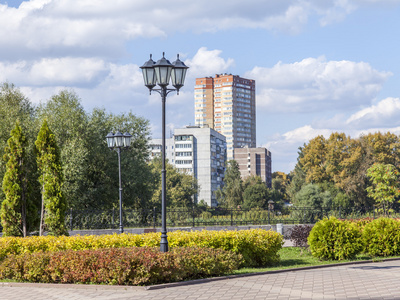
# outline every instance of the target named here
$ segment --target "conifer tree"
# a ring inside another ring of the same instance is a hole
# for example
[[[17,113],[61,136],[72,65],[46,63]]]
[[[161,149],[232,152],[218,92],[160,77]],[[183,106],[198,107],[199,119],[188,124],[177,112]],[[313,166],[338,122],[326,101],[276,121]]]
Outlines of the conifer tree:
[[[62,193],[62,184],[63,180],[59,149],[58,149],[54,135],[49,128],[46,119],[43,123],[35,143],[37,152],[37,162],[40,173],[39,180],[42,186],[42,212],[40,232],[43,230],[43,220],[50,235],[56,235],[56,236],[68,234],[65,224],[66,201]]]
[[[0,179],[3,179],[6,171],[6,165],[7,161],[3,160],[5,152],[4,151],[8,145],[8,140],[10,136],[10,133],[15,127],[16,120],[19,120],[21,126],[22,126],[24,134],[28,142],[26,157],[29,166],[32,162],[29,156],[30,145],[29,140],[32,136],[33,140],[37,132],[33,134],[35,127],[33,124],[34,120],[34,109],[27,98],[12,84],[6,83],[0,83]],[[5,196],[2,189],[0,189],[0,204],[5,198]]]
[[[3,236],[27,236],[28,231],[27,226],[27,184],[26,171],[25,156],[26,140],[18,121],[17,120],[15,127],[11,132],[11,136],[8,140],[7,145],[5,149],[4,160],[6,163],[6,171],[3,180],[2,188],[5,196],[5,198],[1,206],[1,220],[3,228]]]

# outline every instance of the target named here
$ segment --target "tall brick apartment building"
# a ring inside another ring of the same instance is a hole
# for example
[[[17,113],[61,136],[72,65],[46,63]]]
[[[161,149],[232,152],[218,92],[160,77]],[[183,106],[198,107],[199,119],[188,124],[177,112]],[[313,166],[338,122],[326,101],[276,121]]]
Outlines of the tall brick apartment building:
[[[226,136],[227,148],[227,156],[228,160],[234,158],[234,149],[246,146],[256,148],[256,113],[255,90],[255,80],[247,79],[235,75],[227,74],[218,74],[212,77],[197,78],[194,91],[195,103],[195,124],[199,126],[207,126]]]

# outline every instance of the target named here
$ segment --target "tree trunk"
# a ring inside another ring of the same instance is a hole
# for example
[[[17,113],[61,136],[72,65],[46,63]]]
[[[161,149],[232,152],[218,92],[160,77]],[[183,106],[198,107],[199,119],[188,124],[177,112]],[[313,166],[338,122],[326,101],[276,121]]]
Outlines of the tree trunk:
[[[27,191],[25,178],[25,174],[23,174],[20,179],[21,185],[22,183],[21,207],[22,227],[22,231],[23,237],[26,237],[27,235],[27,204],[26,195]],[[23,166],[23,162],[21,159],[20,164],[22,166]]]
[[[39,236],[42,236],[43,234],[43,229],[44,223],[43,225],[44,215],[44,184],[43,182],[42,193],[41,214],[40,221]]]

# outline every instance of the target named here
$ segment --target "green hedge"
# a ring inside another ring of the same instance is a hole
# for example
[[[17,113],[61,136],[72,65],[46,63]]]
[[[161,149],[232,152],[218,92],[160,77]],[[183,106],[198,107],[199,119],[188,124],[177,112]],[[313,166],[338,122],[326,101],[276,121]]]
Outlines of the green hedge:
[[[253,229],[251,230],[229,231],[196,231],[192,232],[178,231],[168,233],[168,239],[170,248],[179,247],[204,247],[228,250],[243,256],[244,260],[243,266],[253,267],[269,265],[279,261],[278,251],[283,247],[283,236],[273,231],[267,231],[260,229]],[[159,247],[160,239],[160,233],[149,233],[140,235],[130,234],[91,236],[32,237],[22,238],[10,237],[0,238],[0,261],[10,254],[32,253],[40,251],[48,251],[77,250],[129,247]]]
[[[364,252],[372,256],[387,256],[400,255],[400,221],[398,220],[387,218],[380,218],[372,221],[366,224],[363,228],[363,238],[365,243],[365,247]]]
[[[260,229],[253,229],[251,230],[229,231],[206,231],[188,232],[180,231],[169,233],[169,240],[171,247],[182,246],[195,246],[229,250],[242,255],[244,259],[244,266],[251,267],[265,266],[273,264],[279,261],[280,258],[278,252],[283,247],[283,236],[273,231],[267,231]]]
[[[330,259],[337,260],[351,258],[360,253],[364,253],[373,257],[380,256],[389,256],[400,255],[400,220],[396,219],[387,218],[352,220],[341,220],[331,217],[322,220],[315,224],[309,235],[308,240],[311,252],[314,256],[323,259]]]
[[[308,238],[308,242],[312,255],[323,260],[339,260],[353,258],[363,250],[364,243],[363,241],[361,232],[355,223],[347,221],[339,220],[334,217],[326,218],[316,223],[312,229]]]
[[[104,284],[139,285],[156,284],[223,275],[237,269],[242,261],[241,255],[220,249],[194,248],[174,248],[171,252],[163,253],[156,248],[143,247],[135,248],[113,248],[94,250],[84,250],[76,251],[70,250],[55,252],[40,252],[10,255],[0,263],[0,279],[10,279],[20,281],[51,283],[83,283]]]

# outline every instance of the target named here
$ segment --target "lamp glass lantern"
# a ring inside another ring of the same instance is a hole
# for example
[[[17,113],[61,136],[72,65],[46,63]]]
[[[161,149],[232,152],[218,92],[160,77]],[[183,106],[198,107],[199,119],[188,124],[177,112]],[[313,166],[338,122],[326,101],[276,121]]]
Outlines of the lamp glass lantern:
[[[169,83],[171,77],[171,73],[173,68],[173,65],[164,57],[165,53],[163,53],[163,57],[154,64],[154,69],[156,76],[157,84],[162,87],[166,87]]]
[[[145,86],[149,88],[150,90],[154,88],[155,87],[157,83],[155,69],[154,71],[154,66],[155,62],[152,60],[152,56],[150,53],[150,58],[144,65],[140,67],[142,70],[144,81]]]
[[[113,148],[115,144],[114,141],[114,135],[111,131],[106,137],[108,147],[111,148]]]
[[[186,72],[188,68],[179,58],[179,53],[177,56],[177,60],[172,63],[173,67],[171,75],[172,85],[178,90],[182,87],[183,87],[185,79],[186,73]]]
[[[124,146],[124,135],[118,131],[117,131],[114,136],[115,142],[115,147],[119,148]]]
[[[268,209],[270,210],[274,210],[274,201],[273,200],[269,200],[268,203]]]
[[[132,135],[127,132],[126,131],[123,135],[123,141],[124,147],[129,147],[131,143]]]

